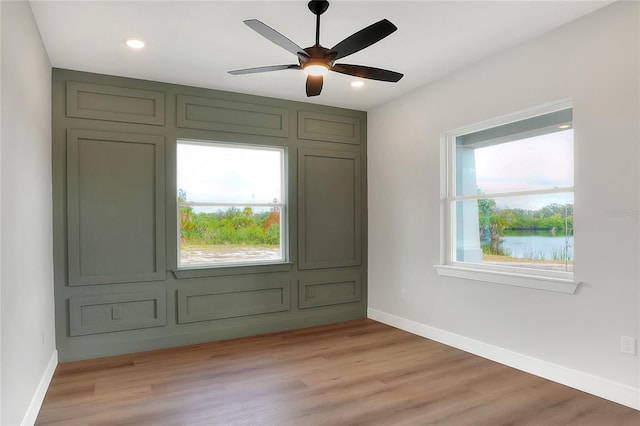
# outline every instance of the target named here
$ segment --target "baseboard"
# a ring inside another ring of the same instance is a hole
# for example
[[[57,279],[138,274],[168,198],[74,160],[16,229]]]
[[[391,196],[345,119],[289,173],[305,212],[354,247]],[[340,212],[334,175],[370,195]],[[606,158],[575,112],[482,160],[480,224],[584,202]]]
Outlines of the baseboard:
[[[53,375],[58,364],[58,353],[55,349],[42,376],[35,393],[32,398],[26,413],[21,423],[21,426],[33,426],[36,420],[45,397],[48,388],[51,382]]]
[[[368,307],[368,318],[447,345],[538,376],[594,395],[635,409],[640,411],[640,390],[605,379],[505,349],[404,318]]]

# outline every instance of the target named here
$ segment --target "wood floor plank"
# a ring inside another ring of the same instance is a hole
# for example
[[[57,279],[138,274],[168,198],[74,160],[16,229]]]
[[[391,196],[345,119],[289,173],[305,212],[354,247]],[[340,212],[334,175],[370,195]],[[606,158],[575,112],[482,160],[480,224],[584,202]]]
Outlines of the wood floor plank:
[[[57,368],[37,420],[38,425],[349,425],[355,424],[378,425],[519,425],[640,426],[640,412],[367,319],[305,329],[120,356],[62,364]]]

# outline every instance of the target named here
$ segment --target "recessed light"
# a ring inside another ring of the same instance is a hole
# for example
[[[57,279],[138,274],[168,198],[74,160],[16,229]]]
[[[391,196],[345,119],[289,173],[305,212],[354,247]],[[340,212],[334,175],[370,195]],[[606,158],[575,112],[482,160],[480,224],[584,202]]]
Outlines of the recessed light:
[[[562,124],[557,127],[560,129],[567,129],[571,127],[571,125],[569,124]]]
[[[352,83],[351,81],[351,86],[354,87],[360,87],[364,86],[365,83],[362,81],[353,81]]]
[[[131,47],[129,48],[139,49],[143,48],[145,45],[144,41],[137,39],[127,39],[126,42],[127,46]]]

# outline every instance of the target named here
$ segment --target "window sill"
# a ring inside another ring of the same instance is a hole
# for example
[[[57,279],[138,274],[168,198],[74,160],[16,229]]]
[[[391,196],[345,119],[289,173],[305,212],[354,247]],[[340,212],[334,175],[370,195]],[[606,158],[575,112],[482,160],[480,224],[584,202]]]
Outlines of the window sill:
[[[180,279],[226,276],[239,275],[260,274],[264,273],[287,272],[291,270],[294,264],[292,263],[279,263],[275,264],[244,265],[240,266],[216,267],[183,268],[172,270],[173,275],[178,279]]]
[[[546,276],[540,276],[518,273],[476,269],[449,265],[435,265],[436,270],[440,276],[444,276],[513,286],[537,289],[568,294],[574,294],[581,283],[569,279]]]

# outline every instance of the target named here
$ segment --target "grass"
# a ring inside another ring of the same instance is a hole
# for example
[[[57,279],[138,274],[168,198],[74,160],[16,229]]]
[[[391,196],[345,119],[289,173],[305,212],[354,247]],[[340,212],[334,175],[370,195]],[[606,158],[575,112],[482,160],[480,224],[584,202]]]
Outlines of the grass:
[[[509,256],[489,254],[483,253],[483,262],[498,262],[517,263],[521,263],[526,262],[526,263],[549,264],[557,264],[564,265],[566,260],[560,259],[554,259],[548,260],[540,259],[518,258],[514,258]],[[567,263],[570,265],[573,265],[573,260],[569,260]]]

